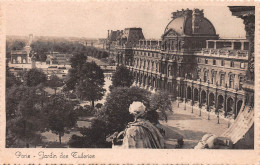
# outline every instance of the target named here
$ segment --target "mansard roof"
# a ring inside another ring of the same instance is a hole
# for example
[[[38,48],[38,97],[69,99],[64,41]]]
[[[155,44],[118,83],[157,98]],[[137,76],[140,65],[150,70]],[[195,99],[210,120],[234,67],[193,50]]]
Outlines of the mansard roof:
[[[203,10],[196,9],[192,10],[186,9],[188,10],[184,10],[171,13],[173,14],[172,19],[168,24],[165,29],[164,34],[168,32],[169,32],[170,29],[174,30],[177,33],[181,35],[216,35],[216,31],[212,23],[206,18],[204,16]]]

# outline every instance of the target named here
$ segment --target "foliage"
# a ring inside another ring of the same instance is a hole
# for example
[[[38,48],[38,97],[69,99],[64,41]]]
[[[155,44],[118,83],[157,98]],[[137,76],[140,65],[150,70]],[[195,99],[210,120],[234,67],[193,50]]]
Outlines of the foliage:
[[[129,112],[129,108],[130,104],[134,101],[140,101],[144,103],[146,107],[148,112],[147,111],[146,119],[153,123],[158,123],[159,115],[157,111],[166,115],[166,111],[171,110],[171,103],[169,100],[167,93],[159,92],[161,93],[151,95],[150,91],[136,87],[130,87],[132,88],[124,87],[117,87],[112,90],[107,97],[106,101],[102,109],[97,112],[96,119],[93,120],[93,124],[90,128],[86,128],[81,131],[82,137],[76,135],[72,136],[70,143],[70,147],[102,147],[100,148],[110,147],[106,141],[107,137],[115,132],[119,132],[125,129],[128,123],[134,120],[133,116]],[[167,120],[167,116],[163,116],[162,119]]]
[[[27,147],[31,143],[39,141],[39,137],[38,132],[45,130],[45,120],[42,114],[43,102],[44,101],[43,88],[42,86],[30,87],[22,85],[18,86],[14,85],[8,89],[6,95],[6,104],[7,136],[9,139],[13,139],[13,141],[8,141],[7,146],[13,146],[9,143],[14,143],[18,140],[25,142]]]
[[[55,90],[55,94],[56,96],[56,92],[57,88],[62,86],[63,84],[63,82],[57,75],[53,74],[49,77],[51,78],[47,81],[47,85],[51,88]]]
[[[88,106],[83,106],[85,107],[80,106],[74,110],[78,117],[82,117],[93,116],[95,113],[95,111],[92,107]]]
[[[157,111],[159,111],[159,115],[157,120],[158,122],[158,119],[167,121],[167,111],[172,111],[171,101],[169,97],[169,93],[160,91],[159,93],[156,93],[152,95],[150,105],[150,110],[154,112]],[[153,119],[155,119],[154,117]]]
[[[106,135],[108,130],[106,129],[105,122],[102,120],[101,120],[98,119],[93,121],[91,127],[89,128],[84,128],[80,131],[83,136],[72,135],[72,136],[69,142],[69,146],[73,148],[110,148],[112,147],[111,143],[106,142]]]
[[[92,106],[94,109],[94,101],[100,100],[103,97],[105,90],[103,87],[104,85],[104,75],[102,69],[94,62],[87,62],[87,63],[83,65],[81,74],[78,82],[76,86],[76,92],[79,98],[92,102]]]
[[[54,133],[58,135],[59,135],[59,141],[61,145],[61,138],[68,129],[74,127],[76,124],[77,116],[75,112],[74,111],[74,107],[72,103],[67,101],[63,96],[59,95],[54,95],[56,96],[52,96],[47,105],[44,111],[47,117],[48,124],[48,128]]]
[[[83,54],[84,53],[80,53],[76,52],[78,53],[73,54],[73,58],[72,56],[70,60],[71,66],[71,67],[75,69],[79,72],[82,67],[86,62],[87,58],[88,57]]]
[[[28,86],[36,86],[40,84],[41,83],[45,83],[47,79],[47,77],[43,71],[39,69],[34,68],[32,69],[31,69],[25,73],[23,78],[24,80],[24,84]]]
[[[133,84],[134,78],[129,69],[128,70],[125,66],[121,65],[123,66],[118,66],[115,73],[113,74],[112,79],[112,88],[121,86],[122,87],[129,87]]]
[[[7,61],[8,62],[6,59],[6,88],[9,88],[13,86],[14,85],[19,85],[21,82],[15,77],[13,73],[12,74],[10,70],[9,69]]]

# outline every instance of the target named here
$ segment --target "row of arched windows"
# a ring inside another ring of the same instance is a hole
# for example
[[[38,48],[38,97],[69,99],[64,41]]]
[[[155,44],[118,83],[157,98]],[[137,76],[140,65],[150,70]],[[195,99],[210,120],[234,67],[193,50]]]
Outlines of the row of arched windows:
[[[134,59],[134,65],[136,68],[145,69],[157,72],[159,71],[159,62],[154,61],[150,60]]]
[[[219,82],[217,79],[217,71],[212,70],[211,73],[211,80],[209,77],[209,70],[205,69],[204,68],[203,75],[203,80],[204,82],[208,82],[212,84],[217,84],[220,86],[226,87],[226,84],[228,88],[235,88],[242,89],[242,87],[244,80],[244,76],[242,75],[238,75],[238,86],[235,86],[235,74],[231,73],[228,74],[228,78],[227,82],[225,79],[226,77],[226,73],[222,71],[219,72]]]

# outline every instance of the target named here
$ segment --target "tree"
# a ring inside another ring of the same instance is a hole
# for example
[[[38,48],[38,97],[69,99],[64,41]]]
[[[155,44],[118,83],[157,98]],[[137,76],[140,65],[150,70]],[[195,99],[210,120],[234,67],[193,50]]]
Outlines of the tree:
[[[63,84],[63,82],[57,75],[53,74],[50,76],[50,80],[48,80],[48,86],[53,89],[55,90],[55,94],[56,96],[56,92],[57,88],[62,86]]]
[[[19,85],[20,83],[20,82],[9,69],[8,62],[8,60],[6,60],[6,88],[8,88],[14,85]]]
[[[75,53],[71,59],[70,58],[71,68],[69,70],[68,75],[65,82],[68,90],[75,90],[76,85],[78,82],[80,78],[82,70],[83,65],[86,63],[87,57],[82,53]]]
[[[47,77],[43,71],[39,69],[34,68],[32,69],[31,69],[25,73],[23,79],[24,77],[24,81],[25,85],[30,86],[36,86],[40,84],[41,83],[45,83],[47,79]]]
[[[30,87],[22,85],[18,86],[14,85],[9,89],[7,90],[6,99],[6,131],[8,139],[13,139],[13,141],[7,141],[7,147],[14,145],[16,146],[19,145],[19,141],[25,143],[27,148],[32,143],[39,141],[39,132],[45,130],[45,117],[42,113],[43,104],[42,103],[44,96],[39,94],[43,92],[43,88],[40,86],[34,87]],[[11,144],[15,142],[17,144]]]
[[[105,89],[103,88],[104,84],[104,77],[103,70],[94,62],[87,62],[87,63],[83,65],[79,80],[76,86],[76,92],[79,98],[84,99],[88,101],[91,101],[92,105],[93,109],[94,107],[94,102],[98,100],[102,99],[103,95],[104,95]]]
[[[171,101],[169,95],[169,93],[160,91],[159,93],[156,93],[151,96],[150,106],[151,116],[152,114],[156,115],[152,112],[156,112],[157,111],[161,114],[157,115],[157,119],[154,117],[149,116],[149,119],[151,119],[153,123],[158,123],[158,120],[165,120],[167,123],[167,111],[170,112],[172,112],[172,106]]]
[[[16,50],[22,50],[25,46],[25,42],[21,41],[15,41],[11,46],[11,50],[15,51]]]
[[[67,101],[63,96],[59,95],[54,95],[56,96],[52,96],[48,104],[45,108],[45,110],[44,110],[47,116],[48,122],[48,127],[51,131],[59,136],[59,142],[61,145],[61,138],[67,130],[75,126],[77,121],[77,116],[75,112],[74,111],[74,105],[70,102]]]
[[[72,56],[70,60],[71,66],[71,67],[75,69],[79,72],[80,72],[80,70],[85,63],[86,63],[87,58],[88,57],[84,55],[84,53],[75,52],[77,53],[73,54],[73,58]]]
[[[123,87],[129,87],[133,84],[134,78],[129,69],[128,69],[124,66],[118,66],[115,73],[113,74],[112,79],[112,88],[120,86]]]

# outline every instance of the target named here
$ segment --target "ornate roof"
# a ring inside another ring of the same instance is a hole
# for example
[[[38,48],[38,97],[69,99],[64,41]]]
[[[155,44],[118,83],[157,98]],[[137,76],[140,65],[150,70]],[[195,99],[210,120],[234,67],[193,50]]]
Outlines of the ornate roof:
[[[192,10],[186,9],[188,10],[184,10],[171,13],[173,14],[172,19],[166,27],[164,33],[166,33],[172,30],[175,32],[180,35],[216,35],[216,32],[214,27],[210,21],[206,18],[204,16],[203,10],[196,9]]]

